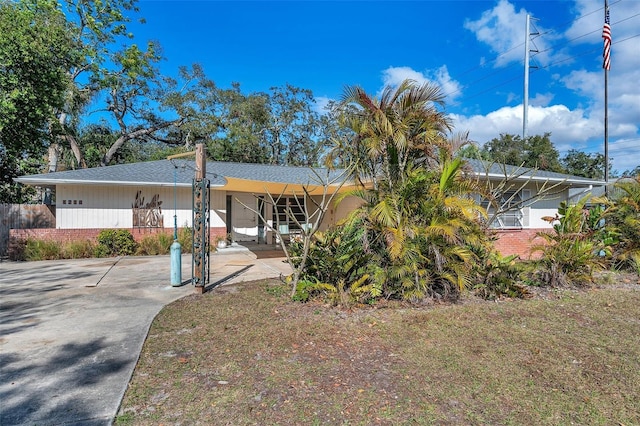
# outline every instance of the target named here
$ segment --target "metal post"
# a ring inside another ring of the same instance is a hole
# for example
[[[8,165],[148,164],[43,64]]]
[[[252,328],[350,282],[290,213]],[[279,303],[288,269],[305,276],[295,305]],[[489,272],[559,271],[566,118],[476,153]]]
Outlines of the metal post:
[[[181,244],[178,242],[177,219],[177,166],[174,165],[174,241],[170,248],[170,260],[171,264],[170,273],[172,286],[180,286],[182,282]]]
[[[171,271],[170,269],[171,277],[171,285],[175,287],[182,285],[182,279],[181,246],[176,238],[170,247],[170,251]]]
[[[610,55],[610,51],[607,51],[607,41],[605,38],[605,45],[603,54],[605,55],[605,62],[603,63],[604,73],[604,162],[605,196],[609,197],[609,161],[608,138],[609,129],[608,122],[608,77],[610,58],[607,56]],[[604,10],[605,18],[605,26],[609,24],[609,8],[608,1],[605,0],[605,6]],[[610,50],[610,39],[608,47]],[[604,28],[603,30],[603,39],[604,37]],[[611,37],[609,33],[609,39]]]

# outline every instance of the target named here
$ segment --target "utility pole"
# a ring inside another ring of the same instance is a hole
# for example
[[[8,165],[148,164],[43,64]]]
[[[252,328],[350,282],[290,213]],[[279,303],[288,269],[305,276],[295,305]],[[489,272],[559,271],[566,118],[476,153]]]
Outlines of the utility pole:
[[[539,32],[531,33],[530,26],[530,22],[531,18],[529,14],[526,15],[525,32],[525,45],[524,68],[524,83],[523,106],[523,128],[522,137],[524,141],[528,135],[528,109],[529,87],[530,59],[530,53],[536,53],[539,51],[530,49],[530,37],[539,35]]]

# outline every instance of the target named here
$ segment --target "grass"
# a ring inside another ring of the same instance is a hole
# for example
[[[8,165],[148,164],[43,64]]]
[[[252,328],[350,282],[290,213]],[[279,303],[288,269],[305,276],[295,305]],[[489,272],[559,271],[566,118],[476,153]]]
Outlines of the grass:
[[[168,306],[155,318],[115,424],[331,425],[455,425],[459,424],[532,425],[640,425],[640,286],[635,282],[580,291],[556,290],[534,299],[493,303],[470,299],[456,305],[436,305],[422,308],[387,304],[344,311],[313,302],[304,304],[287,301],[286,290],[273,280],[219,288],[203,296],[190,296]]]

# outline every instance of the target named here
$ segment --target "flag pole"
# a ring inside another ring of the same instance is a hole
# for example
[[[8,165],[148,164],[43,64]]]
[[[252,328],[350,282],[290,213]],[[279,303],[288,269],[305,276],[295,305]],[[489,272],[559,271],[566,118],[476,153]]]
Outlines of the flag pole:
[[[608,74],[610,67],[611,32],[608,0],[605,0],[604,17],[605,18],[602,36],[604,40],[603,60],[604,78],[604,163],[605,196],[608,196],[609,172],[608,134]]]
[[[604,173],[605,185],[605,195],[608,196],[609,172],[609,164],[608,141],[608,69],[605,69],[604,72],[604,153],[605,169]]]

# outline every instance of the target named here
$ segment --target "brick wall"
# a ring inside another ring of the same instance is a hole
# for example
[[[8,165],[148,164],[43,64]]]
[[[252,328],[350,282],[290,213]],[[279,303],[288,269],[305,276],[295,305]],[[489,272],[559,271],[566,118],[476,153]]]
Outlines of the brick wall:
[[[497,239],[495,242],[496,249],[504,256],[515,254],[519,255],[521,259],[534,259],[540,257],[540,253],[531,254],[530,251],[531,246],[538,244],[542,244],[545,240],[535,235],[541,231],[549,231],[549,229],[522,229],[520,230],[499,230],[495,232]]]
[[[539,237],[536,237],[536,233],[544,229],[524,229],[522,230],[499,230],[495,232],[497,238],[495,245],[498,251],[504,256],[515,254],[519,255],[521,259],[539,258],[539,254],[530,255],[530,247],[534,244],[539,244],[544,241]],[[72,241],[85,240],[96,240],[98,235],[102,229],[68,229],[41,228],[37,229],[10,229],[10,238],[18,238],[22,239],[31,238],[57,241],[61,243],[67,243]],[[147,228],[145,229],[129,229],[136,241],[142,240],[145,236],[158,233],[172,234],[174,229],[168,228]],[[211,228],[211,244],[215,244],[218,236],[222,237],[226,236],[226,228],[222,227]]]
[[[23,239],[30,238],[44,240],[51,240],[63,243],[82,240],[92,240],[96,241],[99,234],[103,229],[94,228],[80,229],[66,229],[44,228],[36,229],[10,229],[9,238]],[[146,236],[156,234],[173,234],[173,228],[147,228],[141,229],[137,228],[135,229],[128,229],[131,233],[136,241],[140,241]],[[211,242],[214,245],[217,236],[226,236],[226,228],[222,227],[210,228]]]

